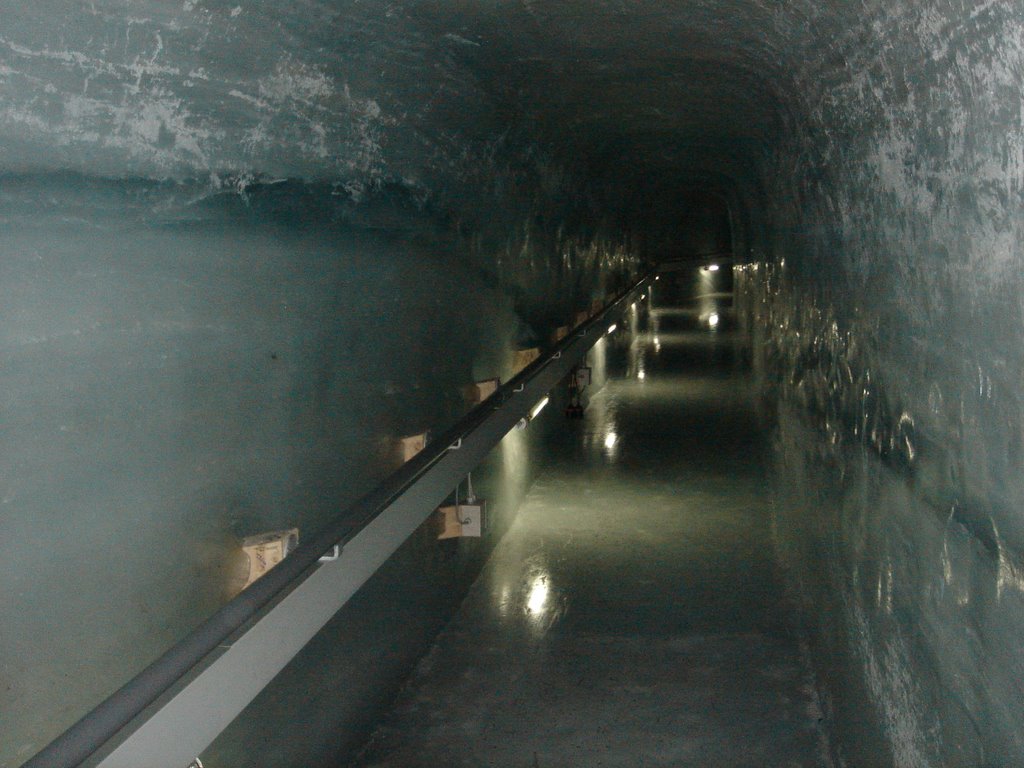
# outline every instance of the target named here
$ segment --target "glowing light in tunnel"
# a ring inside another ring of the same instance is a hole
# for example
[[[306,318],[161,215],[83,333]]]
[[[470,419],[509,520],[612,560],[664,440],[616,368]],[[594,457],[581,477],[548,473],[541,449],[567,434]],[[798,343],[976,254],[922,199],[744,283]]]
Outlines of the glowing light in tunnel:
[[[549,402],[551,397],[545,396],[542,400],[537,403],[530,411],[530,418],[532,419],[536,418],[539,414]]]
[[[540,576],[533,581],[528,599],[527,606],[530,613],[535,614],[539,614],[543,612],[549,595],[549,589],[546,576]]]
[[[715,328],[718,326],[720,319],[718,313],[713,313],[708,316],[707,322],[710,328]]]
[[[611,431],[606,434],[604,440],[604,444],[606,448],[610,450],[616,445],[618,438],[617,434]]]
[[[716,272],[720,269],[719,265],[715,264],[710,264],[704,267],[704,271],[709,272]]]
[[[641,370],[639,372],[638,370],[637,378],[641,381],[645,380],[646,376],[645,371]]]
[[[617,324],[612,324],[608,329],[607,333],[610,335],[611,334],[615,331],[617,330]]]

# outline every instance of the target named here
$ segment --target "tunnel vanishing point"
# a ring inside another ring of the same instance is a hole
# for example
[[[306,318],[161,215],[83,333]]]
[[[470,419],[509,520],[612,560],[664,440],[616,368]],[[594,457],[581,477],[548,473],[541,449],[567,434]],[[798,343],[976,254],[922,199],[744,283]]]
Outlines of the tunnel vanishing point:
[[[0,601],[0,766],[18,766],[230,598],[234,547],[243,536],[276,529],[314,530],[391,472],[389,441],[449,424],[465,409],[459,392],[468,382],[508,374],[509,351],[540,346],[577,311],[602,303],[663,260],[717,261],[733,270],[738,322],[747,340],[764,431],[770,436],[773,498],[772,548],[807,638],[837,766],[1024,767],[1024,6],[1017,0],[410,0],[0,0],[0,532]],[[347,693],[331,703],[334,756],[355,748],[477,572],[486,548],[465,549],[441,577],[412,540],[380,576],[375,599],[356,600],[309,654],[345,653],[355,664],[309,663],[345,675]],[[495,497],[518,499],[530,480],[507,459]],[[417,599],[416,620],[387,618],[391,603]]]

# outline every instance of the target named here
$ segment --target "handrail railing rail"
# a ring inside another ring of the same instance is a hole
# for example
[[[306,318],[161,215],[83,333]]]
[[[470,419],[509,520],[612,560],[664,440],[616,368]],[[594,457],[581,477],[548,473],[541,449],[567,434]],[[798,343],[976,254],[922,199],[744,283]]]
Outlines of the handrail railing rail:
[[[549,383],[542,374],[557,360],[559,371],[566,371],[600,338],[590,332],[606,324],[624,308],[629,298],[639,292],[650,278],[646,276],[624,291],[618,298],[511,379],[377,486],[291,553],[288,557],[234,598],[25,763],[22,768],[71,768],[89,760],[94,765],[98,752],[116,753],[113,749],[103,750],[114,738],[143,725],[156,704],[163,708],[172,692],[175,696],[217,651],[232,647],[257,623],[315,573],[330,564],[320,564],[321,557],[355,540],[453,451],[449,450],[467,440],[503,410],[494,441],[476,448],[474,456],[491,449],[532,404],[532,399],[511,410],[508,406],[533,382],[550,389],[565,373]],[[107,767],[106,756],[98,764]]]

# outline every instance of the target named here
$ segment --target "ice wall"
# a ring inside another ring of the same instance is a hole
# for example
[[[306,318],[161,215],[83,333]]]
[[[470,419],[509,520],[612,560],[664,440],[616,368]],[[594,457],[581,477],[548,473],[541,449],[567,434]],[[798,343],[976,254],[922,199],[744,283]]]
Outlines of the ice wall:
[[[1021,433],[1022,332],[1021,267],[1024,29],[1019,3],[924,3],[857,6],[858,18],[807,14],[815,46],[793,41],[801,116],[788,138],[773,149],[764,175],[771,190],[767,260],[740,269],[754,299],[765,383],[777,423],[778,477],[777,534],[780,553],[807,600],[842,736],[841,750],[851,765],[880,765],[887,751],[894,766],[992,766],[1024,763],[1024,654],[1024,536]],[[882,744],[864,738],[873,719],[882,725]]]
[[[395,440],[402,435],[443,428],[468,408],[461,390],[475,379],[510,375],[513,349],[547,344],[552,326],[568,322],[575,301],[587,305],[603,291],[602,279],[622,267],[627,252],[598,237],[563,238],[557,252],[530,226],[508,234],[501,251],[489,252],[389,189],[359,203],[332,203],[329,190],[293,183],[224,191],[191,185],[59,176],[4,178],[0,276],[3,311],[3,532],[10,546],[0,585],[7,618],[0,640],[5,699],[0,763],[16,765],[212,612],[238,588],[239,542],[246,534],[295,526],[310,534],[396,466]],[[433,578],[421,555],[409,580]],[[417,654],[414,644],[403,644],[407,665]],[[443,588],[458,594],[466,576]],[[426,626],[436,626],[437,614],[425,612]],[[373,608],[387,613],[386,599]]]
[[[239,543],[245,535],[292,526],[309,535],[396,467],[395,440],[402,435],[443,428],[468,409],[461,390],[475,379],[510,375],[514,349],[548,345],[552,330],[629,280],[640,261],[630,233],[617,224],[579,162],[555,158],[456,61],[461,41],[419,33],[407,16],[383,4],[39,3],[0,2],[0,420],[0,523],[9,554],[0,564],[0,601],[6,618],[0,636],[0,766],[17,766],[202,620],[238,589]],[[361,600],[298,665],[309,674],[334,673],[320,702],[305,701],[322,715],[299,760],[358,738],[453,607],[490,544],[443,549],[425,534],[415,536]],[[495,534],[509,519],[537,460],[515,445],[497,451],[478,481],[495,502]],[[386,648],[375,664],[352,664],[352,650]],[[332,684],[362,693],[339,698]],[[243,738],[239,753],[258,759]]]

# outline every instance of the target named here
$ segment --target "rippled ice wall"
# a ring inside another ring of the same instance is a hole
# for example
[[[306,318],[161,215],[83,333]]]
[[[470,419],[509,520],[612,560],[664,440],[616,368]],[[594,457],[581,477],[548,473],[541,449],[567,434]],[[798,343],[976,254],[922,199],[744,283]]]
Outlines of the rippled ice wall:
[[[847,65],[805,85],[809,121],[773,157],[775,182],[765,252],[772,255],[740,268],[770,413],[776,426],[779,469],[776,533],[778,548],[812,619],[847,758],[852,765],[943,766],[1015,765],[1024,763],[1024,482],[1021,387],[1024,379],[1021,242],[1024,133],[1021,128],[1022,22],[1019,6],[1001,2],[967,7],[936,2],[885,11],[874,18],[871,40],[855,31],[834,40],[822,56]]]

